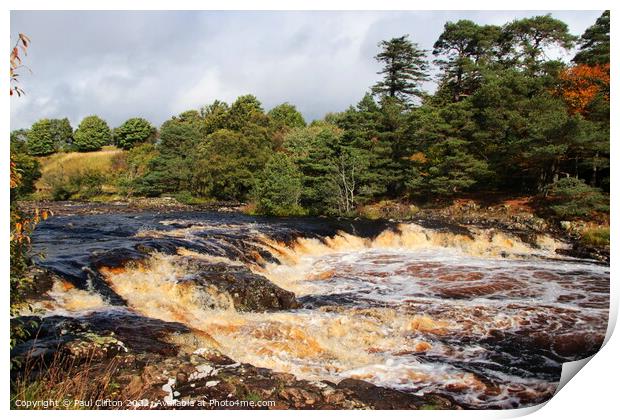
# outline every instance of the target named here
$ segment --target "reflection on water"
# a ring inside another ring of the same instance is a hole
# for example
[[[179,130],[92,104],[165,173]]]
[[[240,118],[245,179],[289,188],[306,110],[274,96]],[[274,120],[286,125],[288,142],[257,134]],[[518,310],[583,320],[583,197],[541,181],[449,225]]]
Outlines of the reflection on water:
[[[225,225],[167,218],[133,233],[130,240],[181,240],[174,253],[154,251],[148,261],[117,269],[100,268],[106,282],[134,311],[151,317],[180,322],[209,334],[221,350],[235,360],[294,374],[301,378],[339,380],[352,377],[414,393],[440,392],[469,407],[510,407],[537,403],[548,399],[556,389],[562,362],[589,356],[601,345],[606,330],[609,301],[609,268],[582,261],[559,259],[553,251],[564,245],[542,236],[534,247],[503,233],[479,230],[467,234],[428,229],[410,223],[367,238],[344,232],[323,237],[296,237],[287,241],[260,226],[243,223]],[[196,287],[190,280],[196,265],[187,263],[193,259],[244,265],[297,295],[304,307],[296,310],[259,313],[235,312],[231,297],[214,289]],[[57,310],[72,311],[101,308],[101,299],[93,292],[82,297],[57,285],[51,295]],[[208,252],[219,247],[227,252]]]

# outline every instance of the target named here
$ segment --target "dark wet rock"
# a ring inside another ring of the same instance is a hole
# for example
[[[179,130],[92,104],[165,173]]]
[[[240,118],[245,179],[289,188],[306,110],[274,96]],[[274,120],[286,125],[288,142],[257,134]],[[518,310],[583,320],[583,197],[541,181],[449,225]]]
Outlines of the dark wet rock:
[[[121,268],[132,262],[140,261],[148,255],[148,252],[144,252],[140,249],[122,248],[115,249],[99,253],[92,253],[91,260],[92,267],[98,269],[102,267],[111,268]]]
[[[391,389],[376,386],[366,381],[351,378],[341,381],[336,388],[348,391],[356,398],[375,409],[435,409],[453,409],[458,407],[448,398],[437,395],[433,395],[421,397]]]
[[[33,316],[19,317],[11,320],[12,324],[21,324],[26,333],[23,342],[15,346],[11,353],[12,358],[23,359],[27,358],[38,359],[44,362],[50,362],[53,358],[68,357],[75,359],[106,359],[121,353],[131,352],[160,354],[170,356],[178,353],[179,346],[171,342],[170,337],[190,333],[190,329],[183,324],[158,320],[124,312],[97,312],[78,318],[59,316],[52,316],[41,318]]]
[[[258,311],[292,309],[300,306],[295,297],[294,293],[285,290],[277,286],[267,279],[252,272],[244,266],[221,263],[206,263],[195,259],[185,258],[184,263],[188,265],[190,270],[193,274],[183,279],[184,282],[190,282],[199,287],[214,287],[218,292],[228,294],[231,298],[236,309],[240,311]]]
[[[27,276],[33,280],[30,287],[26,289],[24,296],[27,300],[39,299],[52,289],[55,280],[61,279],[56,274],[49,270],[33,266]]]

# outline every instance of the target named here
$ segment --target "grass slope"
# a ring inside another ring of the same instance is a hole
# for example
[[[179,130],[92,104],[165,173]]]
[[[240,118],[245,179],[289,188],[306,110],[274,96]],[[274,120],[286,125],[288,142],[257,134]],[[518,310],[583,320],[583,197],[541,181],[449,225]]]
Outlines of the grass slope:
[[[114,158],[126,152],[113,146],[106,146],[102,150],[93,152],[62,152],[39,158],[42,176],[36,183],[38,194],[42,199],[49,194],[54,180],[72,175],[87,170],[92,170],[108,174],[113,172],[113,166]]]

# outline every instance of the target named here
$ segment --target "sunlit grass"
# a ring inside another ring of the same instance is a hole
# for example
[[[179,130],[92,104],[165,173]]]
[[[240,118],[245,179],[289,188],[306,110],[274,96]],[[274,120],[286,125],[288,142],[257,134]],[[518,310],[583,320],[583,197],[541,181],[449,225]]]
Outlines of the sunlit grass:
[[[70,176],[87,170],[100,172],[105,174],[109,174],[113,172],[113,166],[114,158],[123,154],[124,151],[113,146],[106,146],[101,151],[89,152],[60,152],[49,156],[38,158],[41,165],[41,177],[35,184],[41,198],[45,198],[50,192],[54,180]]]

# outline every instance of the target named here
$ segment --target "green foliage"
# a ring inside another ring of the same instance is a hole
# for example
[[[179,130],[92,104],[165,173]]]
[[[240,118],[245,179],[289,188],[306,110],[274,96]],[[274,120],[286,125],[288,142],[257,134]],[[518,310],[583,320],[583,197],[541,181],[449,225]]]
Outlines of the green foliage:
[[[607,225],[607,227],[598,227],[590,228],[583,230],[580,234],[580,242],[587,246],[599,247],[610,246],[610,229]]]
[[[15,316],[19,314],[22,309],[30,309],[26,299],[27,294],[33,287],[33,280],[29,273],[32,264],[28,255],[30,251],[29,231],[22,234],[16,233],[16,225],[23,226],[29,224],[22,213],[11,205],[10,220],[11,233],[10,248],[10,315]],[[17,323],[11,323],[10,330],[10,348],[12,349],[15,345],[24,340],[27,335],[27,326]],[[13,366],[14,361],[10,360]]]
[[[279,216],[300,215],[305,213],[299,204],[302,190],[302,175],[290,157],[282,153],[275,153],[261,172],[258,175],[251,194],[256,204],[257,213],[261,214]]]
[[[205,134],[210,134],[218,130],[226,128],[228,125],[229,112],[230,108],[226,102],[216,100],[210,105],[204,106],[201,110],[201,115],[204,121],[204,126]]]
[[[116,144],[131,151],[125,156],[118,156],[115,182],[122,194],[156,196],[167,193],[188,204],[213,199],[238,201],[253,198],[259,212],[270,214],[295,214],[298,206],[313,214],[350,215],[365,211],[376,212],[368,203],[444,199],[470,192],[500,191],[518,194],[545,194],[549,188],[552,211],[563,217],[586,217],[606,209],[604,192],[610,189],[610,112],[609,89],[603,89],[581,109],[569,108],[563,90],[570,71],[563,62],[547,59],[546,51],[571,48],[575,40],[564,23],[548,15],[515,20],[503,25],[479,25],[466,19],[447,23],[433,47],[433,59],[439,70],[437,91],[431,96],[422,91],[422,83],[428,79],[427,55],[405,36],[380,42],[376,59],[382,64],[381,79],[359,103],[339,113],[331,113],[307,126],[302,116],[292,104],[284,103],[265,113],[259,100],[253,95],[240,96],[230,105],[218,100],[198,110],[189,110],[162,123],[159,142],[148,144],[155,130],[145,120],[133,118],[114,130]],[[48,154],[68,143],[67,120],[41,120],[28,132],[12,132],[12,154],[23,153],[25,136],[27,149],[38,155]],[[581,37],[575,63],[599,66],[603,73],[609,61],[609,12],[605,12]],[[94,150],[109,142],[109,129],[98,117],[87,117],[79,126],[72,145],[80,150]],[[98,183],[65,179],[56,187],[56,197],[81,197],[93,194]],[[30,189],[37,172],[32,162],[19,158],[25,174],[24,188]],[[585,65],[576,74],[589,74]]]
[[[34,156],[41,156],[48,155],[55,152],[57,150],[54,136],[52,130],[52,122],[48,119],[41,119],[33,124],[28,133],[27,147],[30,154]]]
[[[146,142],[153,138],[156,130],[148,121],[142,118],[131,118],[123,123],[121,126],[114,129],[113,133],[114,143],[119,147],[128,150],[138,144]]]
[[[198,145],[203,141],[202,126],[202,118],[197,111],[187,111],[163,123],[160,129],[160,140],[157,146],[157,155],[150,160],[148,171],[141,176],[137,183],[137,191],[148,196],[155,196],[165,193],[172,193],[184,190],[193,191],[195,186],[196,172],[196,154]]]
[[[606,64],[610,62],[610,11],[606,10],[596,21],[594,25],[590,26],[579,39],[579,50],[572,61],[578,64],[585,64],[589,65]]]
[[[404,103],[409,103],[412,98],[422,98],[424,95],[420,85],[429,78],[428,71],[428,66],[425,60],[425,51],[418,48],[417,44],[413,43],[408,40],[408,36],[406,35],[397,38],[393,38],[388,41],[382,41],[378,44],[382,51],[376,55],[375,59],[383,64],[383,69],[377,74],[384,74],[383,80],[378,82],[373,88],[373,92],[378,95],[396,98]]]
[[[267,126],[268,122],[268,118],[264,113],[261,103],[254,95],[245,95],[240,97],[232,104],[228,113],[226,128],[236,131],[240,131],[252,124]]]
[[[24,153],[15,153],[11,152],[11,161],[15,164],[17,173],[20,175],[20,181],[19,185],[11,190],[11,195],[16,199],[22,199],[29,194],[36,192],[35,182],[41,177],[40,164],[36,159]]]
[[[609,212],[609,199],[597,188],[591,187],[581,180],[577,178],[570,177],[561,179],[550,186],[547,199],[548,204],[551,210],[559,217],[564,219],[583,218],[591,218],[595,217],[597,212],[604,213]]]
[[[71,199],[86,200],[96,197],[102,194],[104,184],[108,181],[108,177],[104,174],[98,171],[90,169],[85,169],[68,175],[60,174],[51,180],[51,192],[53,200],[62,201]]]
[[[134,147],[121,158],[125,161],[119,164],[125,169],[120,172],[116,182],[120,193],[126,197],[133,196],[146,186],[141,183],[142,178],[146,175],[154,159],[159,155],[155,145],[148,143],[144,143]]]
[[[111,137],[111,132],[106,122],[97,116],[93,115],[84,118],[78,127],[74,134],[74,139],[73,146],[75,150],[83,152],[100,150],[105,145],[110,144],[112,136]]]
[[[197,189],[204,192],[217,199],[230,200],[244,200],[253,186],[253,178],[264,166],[272,150],[270,141],[263,130],[253,127],[241,132],[229,130],[219,130],[209,136],[206,141],[198,151],[195,174],[201,183]]]
[[[530,71],[538,69],[541,60],[545,55],[545,48],[557,47],[567,50],[573,47],[576,38],[568,32],[568,26],[562,21],[552,18],[550,14],[542,16],[537,16],[530,18],[525,18],[513,21],[504,26],[501,40],[503,52],[508,56],[509,62],[520,65]]]
[[[283,146],[290,155],[302,174],[302,191],[300,199],[301,206],[308,209],[313,213],[332,213],[336,211],[334,200],[336,195],[336,187],[333,182],[333,175],[336,171],[335,159],[336,155],[335,148],[341,140],[342,132],[338,127],[325,123],[318,123],[305,128],[293,129],[285,136]]]
[[[297,110],[295,106],[288,103],[283,103],[271,109],[267,114],[276,128],[301,128],[306,126],[306,123],[302,115]]]
[[[205,198],[194,197],[191,192],[187,191],[180,191],[173,196],[177,201],[183,204],[190,205],[197,205],[204,204],[208,202]]]
[[[444,25],[444,30],[434,45],[433,54],[438,57],[435,61],[442,72],[438,91],[436,97],[443,98],[455,102],[462,100],[473,93],[480,84],[482,66],[492,61],[497,54],[501,35],[501,28],[493,25],[480,26],[469,20],[460,20],[456,23],[448,22]]]
[[[69,120],[66,118],[61,119],[54,119],[50,120],[51,124],[51,130],[56,152],[57,151],[67,151],[71,149],[73,140],[73,129],[70,124]]]

